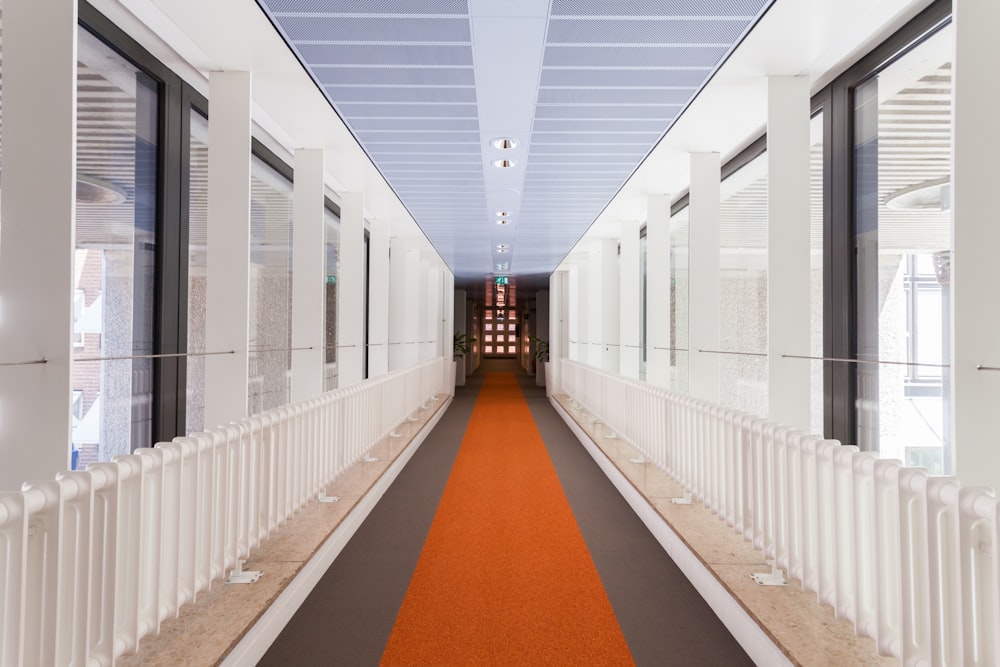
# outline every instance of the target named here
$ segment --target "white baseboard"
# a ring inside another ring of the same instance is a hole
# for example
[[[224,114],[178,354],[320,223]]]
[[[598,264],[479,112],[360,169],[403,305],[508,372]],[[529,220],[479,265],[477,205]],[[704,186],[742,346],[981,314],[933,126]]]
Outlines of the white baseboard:
[[[650,504],[597,446],[589,436],[553,397],[549,399],[552,405],[633,510],[748,655],[757,665],[780,666],[793,664],[762,628],[752,619],[740,603],[730,594],[716,577],[679,537]]]
[[[417,434],[406,448],[394,461],[348,514],[319,549],[224,659],[221,663],[221,667],[249,667],[257,664],[375,506],[446,411],[453,399],[451,395]]]

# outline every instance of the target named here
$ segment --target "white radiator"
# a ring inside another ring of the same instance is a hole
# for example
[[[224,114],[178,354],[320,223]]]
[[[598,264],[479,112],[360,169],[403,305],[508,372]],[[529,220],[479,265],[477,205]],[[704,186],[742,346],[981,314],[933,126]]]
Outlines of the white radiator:
[[[793,578],[854,625],[857,635],[874,638],[880,654],[897,657],[903,666],[994,667],[1000,663],[1000,576],[998,503],[993,489],[962,487],[956,478],[931,476],[924,469],[907,467],[832,440],[826,440],[762,419],[566,360],[561,361],[561,390],[674,479]]]
[[[89,466],[86,471],[60,473],[54,481],[26,482],[20,492],[0,493],[0,666],[113,665],[117,657],[137,650],[139,641],[230,571],[294,513],[437,393],[443,393],[444,359],[437,360],[260,414],[231,424]]]

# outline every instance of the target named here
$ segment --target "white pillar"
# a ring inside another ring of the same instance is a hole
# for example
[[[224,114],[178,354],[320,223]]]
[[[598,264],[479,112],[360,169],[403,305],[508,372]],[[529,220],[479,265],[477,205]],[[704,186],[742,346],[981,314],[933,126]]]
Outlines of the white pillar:
[[[693,396],[718,403],[720,394],[720,360],[718,354],[698,352],[699,349],[719,350],[720,330],[720,157],[718,153],[691,153],[691,178],[689,202],[689,288],[690,392]]]
[[[365,348],[364,343],[364,198],[361,192],[347,192],[341,194],[341,240],[340,273],[338,277],[338,344],[340,348],[338,356],[338,386],[344,387],[359,383],[363,378]]]
[[[389,372],[389,309],[390,291],[389,236],[389,221],[384,219],[370,220],[369,255],[369,336],[368,361],[369,377],[378,377]]]
[[[646,379],[648,383],[665,388],[670,388],[671,369],[670,364],[671,329],[670,308],[671,280],[670,247],[671,237],[670,222],[671,196],[664,194],[649,195],[647,202],[646,242],[647,260],[646,315]]]
[[[75,245],[77,4],[74,0],[39,3],[35,0],[3,0],[3,120],[2,127],[3,165],[0,239],[0,362],[17,362],[47,359],[47,364],[0,367],[0,491],[17,491],[24,481],[49,479],[70,466],[71,421],[70,416],[74,278],[73,263]]]
[[[323,351],[324,344],[325,282],[325,218],[324,151],[315,149],[300,149],[295,152],[293,204],[292,333],[292,356],[291,401],[298,401],[315,396],[323,392],[325,361]]]
[[[619,334],[620,352],[620,372],[623,376],[635,379],[639,379],[642,354],[639,346],[641,341],[640,333],[642,324],[641,301],[641,268],[639,226],[639,221],[626,221],[621,224],[620,276],[618,301],[620,312]]]
[[[234,350],[236,354],[209,356],[205,358],[205,427],[209,429],[247,416],[249,391],[248,368],[249,278],[251,162],[251,72],[211,72],[209,82],[212,111],[209,121],[208,216],[206,321],[206,351]]]
[[[974,0],[955,0],[953,17],[956,44],[953,85],[953,174],[952,179],[953,235],[951,275],[952,305],[952,440],[954,448],[954,471],[965,485],[986,485],[1000,490],[1000,451],[995,442],[997,406],[1000,402],[1000,371],[976,371],[976,365],[1000,367],[1000,310],[995,306],[992,286],[996,283],[997,250],[1000,246],[1000,225],[996,225],[996,156],[1000,151],[1000,133],[994,106],[984,101],[984,92],[995,89],[996,73],[1000,68],[1000,51],[996,46],[996,26],[1000,24],[1000,3]]]
[[[810,349],[810,92],[808,77],[770,76],[768,80],[768,116],[767,139],[768,181],[768,415],[774,421],[808,432],[810,427],[810,361],[782,358],[783,354],[809,355]]]
[[[438,329],[438,343],[436,356],[443,357],[448,361],[453,360],[453,342],[452,338],[456,323],[455,312],[454,274],[442,263],[441,267],[442,275],[441,292],[440,325]]]
[[[600,359],[600,367],[611,373],[619,373],[620,353],[620,271],[618,249],[619,239],[606,239],[601,241],[601,283],[600,287],[601,295],[600,321],[601,333],[599,340],[601,344]]]
[[[389,370],[395,371],[406,367],[406,314],[408,293],[406,268],[407,248],[408,244],[405,238],[395,237],[390,240],[389,276],[389,301],[388,354]]]

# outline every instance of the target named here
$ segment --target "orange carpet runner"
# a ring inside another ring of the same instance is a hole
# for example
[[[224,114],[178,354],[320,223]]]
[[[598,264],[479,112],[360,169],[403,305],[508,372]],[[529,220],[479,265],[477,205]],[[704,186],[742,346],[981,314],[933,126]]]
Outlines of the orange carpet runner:
[[[633,665],[631,654],[515,376],[511,374],[489,374],[485,380],[412,579],[382,659],[382,665]]]

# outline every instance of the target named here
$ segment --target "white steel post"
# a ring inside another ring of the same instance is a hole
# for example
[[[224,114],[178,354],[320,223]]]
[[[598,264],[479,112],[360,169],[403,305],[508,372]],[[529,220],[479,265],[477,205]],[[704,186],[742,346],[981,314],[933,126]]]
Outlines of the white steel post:
[[[669,301],[671,292],[670,223],[670,195],[657,194],[648,196],[646,231],[647,255],[646,324],[646,378],[648,383],[663,387],[670,387],[671,328]]]
[[[298,401],[323,393],[325,373],[324,344],[325,284],[325,224],[324,151],[315,149],[298,149],[295,154],[293,202],[292,347],[291,401]]]
[[[364,342],[364,198],[362,192],[347,192],[341,194],[341,240],[340,273],[338,277],[338,344],[340,348],[338,355],[338,383],[341,388],[361,382],[363,378],[365,347]]]
[[[691,153],[691,178],[689,202],[689,288],[690,392],[693,396],[715,402],[720,400],[720,360],[717,354],[698,350],[718,350],[720,337],[720,157],[718,153]]]

